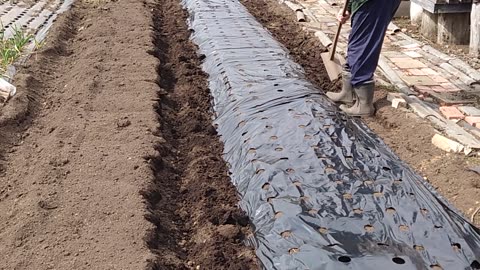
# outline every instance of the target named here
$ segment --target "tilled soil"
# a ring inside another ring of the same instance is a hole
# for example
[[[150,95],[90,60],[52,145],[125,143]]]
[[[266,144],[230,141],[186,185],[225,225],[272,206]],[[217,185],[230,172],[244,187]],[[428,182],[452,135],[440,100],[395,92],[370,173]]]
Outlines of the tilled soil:
[[[459,155],[445,153],[431,144],[431,139],[436,132],[429,123],[419,118],[411,112],[393,109],[386,99],[387,92],[382,89],[377,89],[375,100],[377,111],[376,117],[365,120],[368,126],[382,138],[399,157],[410,165],[428,181],[444,196],[469,218],[480,205],[480,176],[468,169],[469,167],[480,164],[480,160],[476,158],[469,158]],[[279,41],[290,50],[292,58],[304,68],[307,78],[320,89],[327,91],[338,91],[340,86],[339,82],[331,83],[324,67],[320,54],[324,49],[316,37],[306,31],[296,22],[296,18],[291,10],[274,0],[240,0],[248,9],[273,35]],[[475,224],[480,225],[480,212],[475,219]]]
[[[256,258],[252,250],[245,247],[243,241],[248,231],[248,219],[236,205],[238,201],[235,190],[229,179],[227,167],[221,156],[223,149],[212,123],[207,75],[202,72],[200,67],[201,61],[196,48],[189,40],[190,33],[186,25],[187,15],[177,0],[164,0],[154,7],[154,28],[156,33],[154,40],[156,47],[154,53],[160,61],[158,83],[161,88],[157,110],[160,122],[159,132],[165,141],[157,145],[158,155],[152,159],[156,176],[154,185],[148,195],[151,214],[147,217],[158,227],[150,235],[148,243],[158,257],[151,269],[257,269]]]
[[[237,207],[237,195],[229,180],[226,166],[221,157],[223,149],[211,124],[210,99],[206,76],[201,70],[196,48],[189,40],[189,32],[186,25],[187,14],[182,10],[178,0],[144,1],[125,0],[112,2],[100,1],[76,2],[72,10],[60,16],[43,49],[29,60],[27,66],[21,68],[15,79],[19,94],[0,110],[0,269],[259,269],[254,254],[242,242],[249,231],[247,218]],[[465,170],[467,160],[461,156],[447,155],[431,146],[429,141],[434,132],[429,125],[406,113],[391,110],[384,101],[385,92],[380,92],[377,103],[380,109],[377,118],[368,122],[399,155],[425,176],[465,213],[474,207],[479,194],[478,176]],[[319,43],[295,24],[288,11],[278,7],[275,1],[244,0],[248,7],[291,51],[294,58],[305,67],[308,78],[322,89],[339,88],[327,80],[320,58]]]
[[[29,60],[28,66],[21,69],[15,80],[19,94],[3,108],[1,117],[2,143],[2,174],[0,181],[0,269],[143,269],[153,257],[144,242],[146,232],[154,227],[145,218],[145,206],[139,193],[153,177],[150,167],[143,157],[154,153],[153,144],[159,140],[148,130],[154,130],[158,125],[153,105],[156,101],[155,67],[157,60],[146,52],[152,47],[149,34],[150,15],[141,2],[124,1],[109,4],[97,9],[78,2],[74,9],[60,17],[51,33],[43,50]],[[128,9],[132,17],[126,18],[123,12]]]
[[[177,0],[153,1],[124,0],[112,2],[101,1],[77,2],[72,10],[60,16],[43,49],[29,60],[27,66],[20,69],[15,81],[19,94],[0,110],[0,165],[0,269],[256,269],[257,265],[252,251],[243,244],[244,235],[248,233],[248,220],[237,207],[237,195],[229,180],[226,167],[221,157],[222,147],[211,124],[206,76],[201,71],[195,47],[189,42],[185,15]]]

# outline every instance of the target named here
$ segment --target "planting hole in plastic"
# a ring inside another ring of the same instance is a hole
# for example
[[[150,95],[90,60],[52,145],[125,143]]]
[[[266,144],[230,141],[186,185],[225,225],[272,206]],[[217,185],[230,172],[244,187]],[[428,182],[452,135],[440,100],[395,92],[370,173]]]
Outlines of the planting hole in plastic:
[[[363,209],[359,208],[357,208],[352,211],[356,214],[362,214],[363,213]]]
[[[365,181],[364,182],[365,187],[366,186],[374,184],[375,183],[371,180],[367,180]]]
[[[364,228],[366,232],[370,233],[374,231],[374,226],[369,224],[367,225],[365,225]]]
[[[298,253],[300,250],[297,248],[292,248],[289,250],[289,254],[292,254],[290,255]]]
[[[398,264],[405,264],[405,260],[399,257],[395,257],[391,260],[395,263]]]
[[[396,212],[395,208],[391,207],[390,207],[386,209],[386,212],[390,214],[394,214]]]
[[[422,251],[426,249],[421,245],[414,245],[413,248],[418,251]]]
[[[256,174],[260,174],[266,171],[263,169],[258,169],[256,172]]]
[[[345,263],[347,263],[351,262],[351,258],[347,256],[340,256],[338,259],[338,261]]]
[[[269,183],[265,183],[262,187],[263,190],[267,190],[270,189],[271,185]]]
[[[328,233],[328,229],[325,227],[321,227],[317,230],[322,234],[327,234]]]

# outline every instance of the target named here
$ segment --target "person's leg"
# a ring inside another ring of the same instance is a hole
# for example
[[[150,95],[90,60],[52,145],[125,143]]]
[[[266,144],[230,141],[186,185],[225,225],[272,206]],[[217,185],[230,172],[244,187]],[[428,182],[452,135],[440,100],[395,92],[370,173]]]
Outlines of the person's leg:
[[[340,92],[327,92],[326,95],[329,99],[337,103],[339,103],[350,104],[354,102],[354,97],[353,88],[351,84],[351,74],[349,68],[345,66],[342,72],[342,88]]]
[[[342,110],[349,114],[357,116],[370,115],[374,113],[373,100],[374,83],[373,78],[374,73],[377,66],[383,42],[387,28],[400,3],[400,0],[370,0],[359,9],[352,17],[352,31],[350,35],[347,54],[347,65],[351,71],[351,84],[357,97],[357,100],[353,107],[349,108],[345,106],[341,106]]]
[[[347,64],[351,71],[352,75],[352,85],[357,86],[373,79],[373,75],[377,66],[383,42],[387,28],[400,4],[400,0],[369,0],[352,16],[352,30],[349,39],[347,53]]]

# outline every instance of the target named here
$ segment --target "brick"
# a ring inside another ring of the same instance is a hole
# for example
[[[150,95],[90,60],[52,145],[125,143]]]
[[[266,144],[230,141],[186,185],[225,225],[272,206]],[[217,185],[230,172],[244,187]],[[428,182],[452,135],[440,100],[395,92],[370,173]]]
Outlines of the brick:
[[[419,48],[419,45],[415,43],[410,43],[412,44],[408,44],[401,46],[402,48],[407,49],[413,50],[414,49]]]
[[[420,69],[407,69],[407,70],[411,75],[416,76],[423,76],[428,75]]]
[[[433,92],[432,91],[431,96],[435,98],[436,102],[442,106],[449,106],[460,105],[464,106],[466,104],[472,103],[472,100],[466,100],[459,98],[457,94],[452,94],[452,92],[445,92],[441,93]]]
[[[418,60],[409,58],[391,58],[392,61],[400,68],[410,69],[421,68],[426,68],[427,66],[422,62]]]
[[[465,147],[457,142],[456,142],[441,135],[437,134],[435,134],[432,139],[432,144],[441,149],[447,152],[450,152],[459,153],[463,151]]]
[[[438,83],[437,83],[429,77],[427,76],[403,76],[401,77],[408,85],[412,86],[417,85],[438,85]]]
[[[440,83],[441,86],[445,88],[451,88],[455,87],[455,85],[449,82],[447,83]]]
[[[447,89],[446,89],[441,86],[433,86],[432,88],[434,92],[440,93],[444,92],[448,92]]]
[[[477,107],[467,106],[461,106],[457,108],[465,114],[465,115],[470,116],[480,116],[480,109],[476,108]]]
[[[441,86],[446,89],[446,92],[457,92],[461,90],[458,87],[451,83],[440,83]]]
[[[478,116],[467,116],[466,118],[465,116],[465,121],[471,125],[477,128],[480,128],[480,117]]]
[[[439,76],[439,73],[434,70],[430,68],[422,68],[421,70],[424,72],[428,75]]]
[[[403,108],[407,108],[407,104],[405,100],[402,98],[394,98],[392,101],[392,107],[396,109],[400,108],[399,107]]]
[[[431,78],[438,83],[448,83],[449,81],[443,77],[442,76],[432,75],[429,77]]]
[[[461,120],[465,118],[464,114],[459,110],[455,107],[451,106],[442,106],[441,108],[440,106],[440,111],[447,119],[452,120]]]
[[[446,88],[442,86],[434,86],[432,87],[434,91],[434,92],[441,93],[453,93],[461,91],[460,89],[455,87],[453,88]]]
[[[410,57],[413,58],[418,58],[422,57],[422,55],[414,51],[404,51],[404,55],[405,54]]]
[[[401,57],[391,57],[390,60],[394,63],[404,62],[408,60],[410,58],[406,57],[403,57],[403,56]]]
[[[383,55],[388,58],[408,58],[408,56],[400,52],[396,51],[384,50],[383,52],[382,50],[382,55]]]
[[[416,44],[408,40],[401,40],[396,42],[395,41],[395,45],[399,46],[400,47],[407,46],[412,44]]]
[[[418,85],[414,85],[413,87],[415,90],[416,91],[422,94],[427,96],[432,92],[434,91],[432,87],[433,86]]]
[[[391,100],[398,98],[402,98],[400,93],[390,92],[387,95],[387,100],[391,102],[393,101]]]

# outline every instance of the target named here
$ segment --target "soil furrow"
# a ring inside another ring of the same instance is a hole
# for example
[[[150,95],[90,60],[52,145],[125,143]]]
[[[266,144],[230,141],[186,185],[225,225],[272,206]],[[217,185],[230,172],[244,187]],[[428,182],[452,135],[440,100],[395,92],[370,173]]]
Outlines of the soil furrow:
[[[159,60],[157,83],[160,87],[159,100],[156,110],[160,124],[157,134],[162,138],[157,147],[158,155],[150,157],[155,175],[154,184],[144,193],[149,205],[150,214],[146,218],[156,226],[147,239],[148,245],[158,258],[150,265],[150,269],[257,269],[256,260],[252,251],[242,243],[248,231],[248,219],[237,206],[238,198],[227,174],[228,170],[221,156],[223,150],[211,121],[210,98],[207,77],[200,69],[201,60],[196,48],[189,40],[190,33],[186,25],[187,15],[177,0],[159,1],[154,8],[153,23],[155,34],[153,41],[156,48],[153,53]]]

